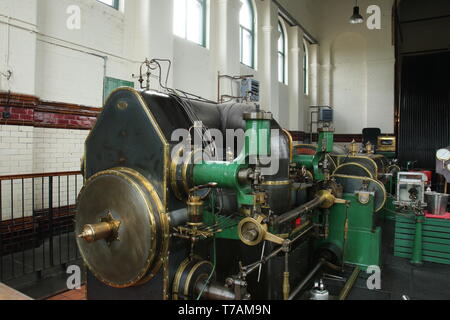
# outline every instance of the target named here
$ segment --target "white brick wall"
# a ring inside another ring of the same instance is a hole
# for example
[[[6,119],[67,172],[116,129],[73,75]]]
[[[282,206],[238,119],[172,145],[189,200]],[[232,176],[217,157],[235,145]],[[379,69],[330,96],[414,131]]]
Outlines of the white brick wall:
[[[80,160],[84,152],[84,142],[90,131],[84,130],[74,130],[0,125],[0,176],[22,174],[79,171],[80,167]],[[34,210],[47,209],[49,205],[48,201],[49,179],[35,178],[34,183],[34,200],[33,202],[32,180],[28,179],[23,181],[23,199],[22,195],[22,180],[14,180],[12,187],[10,181],[3,181],[1,187],[1,220],[31,216],[34,201]],[[68,181],[67,177],[53,178],[53,207],[57,207],[75,204],[76,196],[82,186],[82,177],[77,177],[75,183],[75,177],[71,176]],[[45,185],[42,187],[42,180]]]

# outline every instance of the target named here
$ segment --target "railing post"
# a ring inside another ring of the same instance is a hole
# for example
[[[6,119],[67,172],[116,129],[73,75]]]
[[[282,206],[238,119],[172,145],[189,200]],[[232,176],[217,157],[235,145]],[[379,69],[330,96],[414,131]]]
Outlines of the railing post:
[[[50,266],[54,266],[53,245],[53,178],[51,175],[49,178],[49,235],[49,242],[50,262]]]
[[[0,281],[1,283],[4,279],[3,278],[3,236],[1,228],[2,223],[3,219],[2,206],[2,182],[0,179]]]

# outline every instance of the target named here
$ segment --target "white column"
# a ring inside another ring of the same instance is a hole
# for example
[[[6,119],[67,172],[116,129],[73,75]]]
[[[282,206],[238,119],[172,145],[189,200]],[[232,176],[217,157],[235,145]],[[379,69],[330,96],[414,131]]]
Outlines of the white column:
[[[277,45],[279,36],[278,25],[278,8],[274,5],[272,1],[265,1],[262,5],[263,33],[263,41],[264,58],[259,65],[262,72],[262,77],[263,81],[261,99],[262,108],[273,113],[275,118],[279,118],[280,111],[279,108],[279,95],[278,68]]]
[[[302,40],[303,34],[299,27],[289,27],[288,34],[289,32],[289,56],[288,65],[289,71],[288,75],[289,91],[289,129],[295,131],[304,131],[304,107],[302,102],[304,94],[303,91],[303,45]]]

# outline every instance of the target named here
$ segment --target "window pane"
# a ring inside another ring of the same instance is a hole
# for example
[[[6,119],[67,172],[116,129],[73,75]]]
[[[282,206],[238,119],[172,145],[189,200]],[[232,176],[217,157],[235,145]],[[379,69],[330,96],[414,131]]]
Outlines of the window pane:
[[[284,57],[283,55],[279,53],[278,56],[278,76],[279,82],[285,83],[284,82],[285,78],[284,77],[284,71],[285,73],[284,64]]]
[[[199,0],[187,0],[187,39],[196,43],[201,44],[203,43],[203,7]]]
[[[284,53],[285,49],[284,51],[285,46],[283,34],[280,34],[280,36],[278,40],[278,52]]]
[[[97,0],[108,5],[112,7],[115,7],[115,0]]]
[[[253,13],[249,0],[241,0],[242,4],[241,10],[240,13],[240,25],[250,30],[253,30]]]
[[[185,38],[186,36],[186,0],[174,0],[174,34],[180,37]]]
[[[309,68],[308,63],[309,65],[308,58],[308,49],[306,45],[303,45],[304,53],[303,69],[304,77],[304,93],[307,94],[308,94],[309,88],[309,76],[308,72]]]
[[[242,61],[240,61],[248,66],[253,67],[253,51],[253,38],[251,33],[244,29],[242,29]]]

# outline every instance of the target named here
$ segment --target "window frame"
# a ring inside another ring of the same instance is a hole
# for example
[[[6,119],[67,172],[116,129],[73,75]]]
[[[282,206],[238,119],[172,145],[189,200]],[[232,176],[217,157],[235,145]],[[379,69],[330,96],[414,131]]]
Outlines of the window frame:
[[[282,71],[282,75],[281,79],[279,74],[278,77],[278,81],[283,84],[287,85],[287,53],[287,42],[286,33],[281,18],[278,22],[278,27],[280,34],[281,32],[280,37],[282,37],[282,41],[283,47],[281,52],[280,49],[279,44],[279,40],[278,39],[277,46],[277,57],[279,58],[281,55],[283,64],[282,68],[283,72]],[[280,60],[278,59],[278,64]]]
[[[255,69],[255,58],[256,36],[256,13],[254,5],[252,0],[242,0],[247,2],[249,5],[251,14],[252,28],[251,30],[241,24],[241,22],[239,19],[240,48],[240,63],[250,68]],[[247,64],[243,62],[244,51],[243,48],[243,41],[244,31],[248,32],[252,38],[250,51],[251,55],[251,65],[247,65]]]
[[[120,0],[113,0],[113,4],[111,5],[110,5],[106,3],[101,0],[96,0],[99,2],[105,5],[114,9],[119,10],[120,4]]]
[[[188,27],[187,29],[188,21],[188,14],[187,10],[185,10],[185,19],[184,32],[184,36],[180,36],[176,34],[175,35],[175,30],[173,30],[173,34],[178,37],[190,42],[194,43],[202,47],[207,48],[207,36],[208,4],[208,0],[194,0],[196,1],[201,5],[202,11],[202,15],[201,24],[202,22],[201,31],[202,32],[201,39],[201,43],[196,42],[188,39]],[[190,1],[188,0],[184,0],[185,4],[186,9],[187,8],[187,1]]]
[[[304,88],[303,91],[305,95],[309,95],[309,49],[307,44],[305,40],[303,43],[304,54],[303,61],[303,75],[304,85],[303,83]]]

